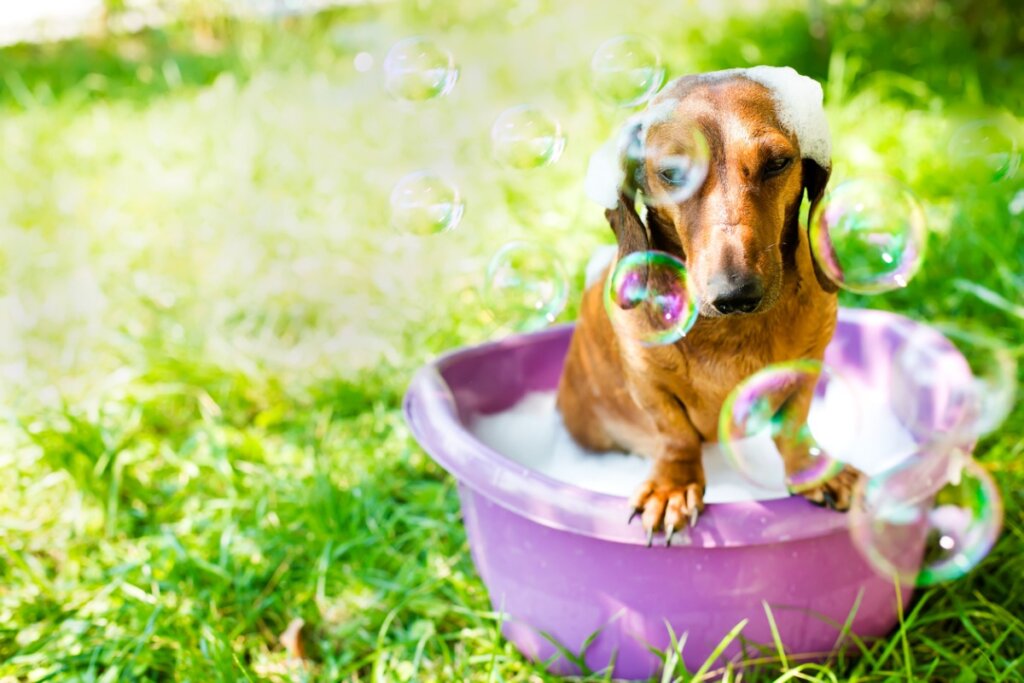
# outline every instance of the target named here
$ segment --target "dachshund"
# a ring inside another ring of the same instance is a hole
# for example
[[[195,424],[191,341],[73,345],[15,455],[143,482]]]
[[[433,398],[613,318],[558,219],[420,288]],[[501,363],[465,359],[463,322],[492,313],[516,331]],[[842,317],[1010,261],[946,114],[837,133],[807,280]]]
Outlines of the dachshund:
[[[777,90],[735,71],[681,77],[667,86],[647,108],[668,111],[633,131],[646,149],[680,149],[693,139],[694,126],[703,134],[710,156],[706,178],[693,195],[681,201],[656,202],[646,207],[646,223],[635,208],[634,198],[622,187],[605,214],[619,245],[613,263],[585,293],[558,387],[557,405],[568,430],[578,444],[591,451],[627,450],[653,459],[650,475],[630,499],[634,517],[640,516],[650,543],[655,530],[664,530],[667,545],[687,521],[693,526],[703,508],[705,483],[701,443],[716,441],[719,416],[725,398],[740,381],[769,364],[796,359],[822,359],[837,322],[837,288],[818,267],[811,255],[808,236],[800,226],[800,208],[805,191],[813,211],[823,196],[831,170],[831,161],[809,158],[797,133],[781,119]],[[649,250],[664,251],[683,260],[699,305],[697,322],[680,341],[660,346],[645,346],[634,333],[633,310],[606,311],[602,291],[615,263],[632,253]],[[858,472],[848,466],[835,477],[799,493],[812,502],[839,510],[848,509]],[[671,195],[669,184],[679,180],[650,163],[639,166],[638,179],[648,195]],[[809,462],[808,444],[775,438],[788,474],[800,472]],[[791,402],[806,420],[814,387],[801,387]]]

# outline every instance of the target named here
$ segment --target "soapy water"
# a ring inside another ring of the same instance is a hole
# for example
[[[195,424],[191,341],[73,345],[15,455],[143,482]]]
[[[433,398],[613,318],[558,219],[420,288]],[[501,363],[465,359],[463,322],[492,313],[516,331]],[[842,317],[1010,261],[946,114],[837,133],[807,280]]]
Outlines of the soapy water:
[[[442,175],[426,170],[412,173],[404,177],[395,185],[390,196],[391,224],[399,231],[410,235],[425,236],[446,232],[454,229],[461,220],[465,207],[457,187]]]
[[[786,475],[786,487],[793,492],[806,491],[831,479],[843,469],[843,462],[830,455],[830,451],[846,442],[854,441],[860,428],[860,409],[853,388],[839,375],[817,360],[799,360],[770,365],[741,382],[729,395],[723,404],[719,422],[719,441],[722,450],[735,470],[756,484],[763,475],[757,465],[759,440],[770,439],[784,452],[792,454],[790,471]],[[834,406],[839,402],[846,405],[843,423],[822,425],[820,420],[807,420],[812,399],[829,395]]]
[[[542,109],[531,105],[520,105],[506,110],[499,115],[492,126],[491,133],[493,155],[503,166],[522,170],[538,168],[554,164],[561,156],[566,143],[566,138],[558,121]]]
[[[897,181],[887,178],[850,179],[835,187],[817,207],[810,219],[809,237],[813,256],[824,273],[839,287],[861,294],[875,294],[906,287],[923,263],[927,238],[924,212],[915,196]]]
[[[469,428],[480,441],[502,455],[553,478],[586,489],[627,498],[648,477],[651,461],[643,457],[620,452],[592,453],[579,447],[565,428],[555,406],[555,392],[533,392],[502,413],[475,416]],[[704,499],[709,504],[786,498],[790,495],[782,462],[774,443],[763,431],[743,443],[747,472],[743,475],[731,467],[719,444],[704,444],[703,457],[707,486]],[[870,474],[882,471],[900,462],[915,450],[915,443],[891,411],[885,396],[877,390],[851,380],[850,385],[862,410],[862,426],[851,440],[830,445],[830,455]],[[834,391],[815,398],[809,416],[815,433],[844,433],[847,428],[850,396]]]
[[[396,99],[412,102],[419,102],[434,99],[449,94],[458,79],[458,69],[451,54],[428,38],[420,37],[411,37],[398,42],[388,52],[383,62],[384,82],[386,88]]]
[[[667,253],[654,251],[642,251],[630,254],[618,261],[605,281],[604,300],[607,313],[614,320],[622,317],[628,321],[629,334],[647,347],[674,343],[686,335],[696,321],[698,312],[696,298],[691,291],[685,265],[677,258]]]
[[[862,482],[857,490],[849,519],[852,538],[861,553],[879,573],[896,577],[905,584],[927,586],[955,579],[967,573],[985,557],[997,539],[1003,519],[1002,501],[992,476],[965,452],[955,449],[946,455],[911,458],[900,465]]]
[[[663,81],[665,73],[656,47],[651,40],[640,36],[623,35],[606,40],[594,53],[591,62],[591,79],[593,87],[602,100],[621,107],[632,107],[644,103],[657,92]]]

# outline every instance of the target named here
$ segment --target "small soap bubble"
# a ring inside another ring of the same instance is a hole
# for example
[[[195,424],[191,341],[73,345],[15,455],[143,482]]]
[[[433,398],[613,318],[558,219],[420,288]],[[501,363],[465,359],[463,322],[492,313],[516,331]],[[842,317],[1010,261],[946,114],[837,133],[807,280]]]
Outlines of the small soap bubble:
[[[997,486],[987,471],[965,453],[957,451],[947,458],[931,453],[922,455],[861,482],[855,494],[848,521],[855,545],[872,566],[882,575],[896,577],[905,585],[928,586],[959,578],[976,566],[987,554],[997,539],[1003,519],[1003,506]],[[945,464],[945,472],[937,481],[932,472],[936,461]]]
[[[719,420],[719,444],[733,468],[753,483],[764,485],[763,474],[768,464],[763,462],[765,440],[772,440],[781,452],[803,454],[803,463],[786,474],[786,484],[790,491],[799,493],[824,483],[842,471],[844,463],[829,455],[830,447],[854,436],[859,425],[860,414],[852,386],[817,360],[803,359],[771,365],[755,373],[737,385],[723,404]],[[816,401],[843,404],[845,417],[843,425],[817,423],[809,417],[811,403]],[[838,428],[826,433],[822,426]]]
[[[485,303],[495,316],[511,329],[525,332],[540,329],[552,323],[567,305],[569,291],[569,281],[564,268],[556,255],[544,246],[533,242],[519,240],[505,244],[492,257],[487,265],[484,293]]]
[[[890,384],[895,414],[908,431],[923,442],[952,441],[967,445],[999,428],[1011,412],[1016,400],[1018,363],[1015,356],[1005,343],[990,336],[943,325],[937,328],[946,336],[930,329],[922,330],[903,339],[895,353]]]
[[[621,316],[628,328],[630,336],[646,346],[656,346],[674,343],[686,335],[696,322],[698,315],[697,299],[692,293],[685,265],[681,260],[670,254],[657,251],[642,251],[632,253],[618,261],[605,282],[604,297],[606,310],[614,321]],[[630,311],[629,316],[623,316],[623,311]]]
[[[823,272],[840,287],[859,294],[875,294],[905,287],[921,267],[924,257],[927,234],[924,211],[915,196],[897,181],[889,179],[854,179],[840,184],[817,206],[810,220],[810,241],[813,255]]]
[[[950,138],[948,150],[952,164],[958,171],[968,174],[970,178],[996,182],[1013,178],[1019,169],[1021,158],[1017,137],[1012,122],[1008,119],[990,118],[967,123],[956,129]]]
[[[560,158],[566,143],[566,139],[558,121],[542,109],[531,105],[520,105],[506,110],[495,120],[491,132],[493,154],[500,163],[508,167],[522,170],[537,168],[553,164]]]
[[[655,94],[661,86],[665,74],[657,49],[652,41],[643,37],[626,35],[611,38],[598,47],[591,60],[591,76],[594,89],[602,99],[617,106],[632,107],[643,103]]]
[[[391,218],[394,227],[404,233],[423,236],[446,232],[455,228],[461,220],[464,210],[464,204],[456,186],[442,176],[430,171],[417,171],[406,176],[397,183],[390,196]]]
[[[400,41],[393,46],[384,59],[383,66],[385,77],[385,87],[396,98],[408,101],[423,101],[443,96],[450,92],[458,79],[458,71],[451,54],[427,38],[413,37]]]

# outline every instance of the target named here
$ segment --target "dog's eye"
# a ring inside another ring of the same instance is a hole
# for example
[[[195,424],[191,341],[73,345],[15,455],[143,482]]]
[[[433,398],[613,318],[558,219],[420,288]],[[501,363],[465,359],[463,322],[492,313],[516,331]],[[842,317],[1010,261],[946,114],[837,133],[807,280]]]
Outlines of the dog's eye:
[[[658,175],[661,180],[667,184],[674,187],[680,187],[685,183],[687,176],[687,171],[683,168],[679,166],[672,166],[663,168],[658,171]]]
[[[764,166],[764,176],[771,177],[778,175],[787,168],[788,168],[792,161],[792,158],[778,158],[770,161]]]

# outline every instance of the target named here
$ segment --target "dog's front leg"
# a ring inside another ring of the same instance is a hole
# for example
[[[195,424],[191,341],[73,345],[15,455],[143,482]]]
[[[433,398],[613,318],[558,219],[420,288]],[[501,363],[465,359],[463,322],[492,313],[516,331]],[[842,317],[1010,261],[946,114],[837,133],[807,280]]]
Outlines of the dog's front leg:
[[[861,473],[853,467],[846,465],[837,474],[823,481],[815,477],[815,472],[823,467],[821,459],[829,456],[817,451],[818,447],[809,434],[806,425],[814,392],[814,384],[797,389],[795,395],[787,401],[786,423],[774,438],[776,446],[783,459],[790,490],[818,505],[841,511],[849,510],[854,490]]]
[[[634,510],[631,520],[639,514],[648,535],[648,547],[652,542],[655,531],[664,529],[666,545],[670,545],[675,532],[688,523],[693,526],[704,506],[703,499],[705,485],[700,436],[690,422],[684,407],[668,393],[658,393],[638,398],[644,408],[655,419],[656,435],[651,454],[653,462],[650,476],[636,491],[630,500]]]

